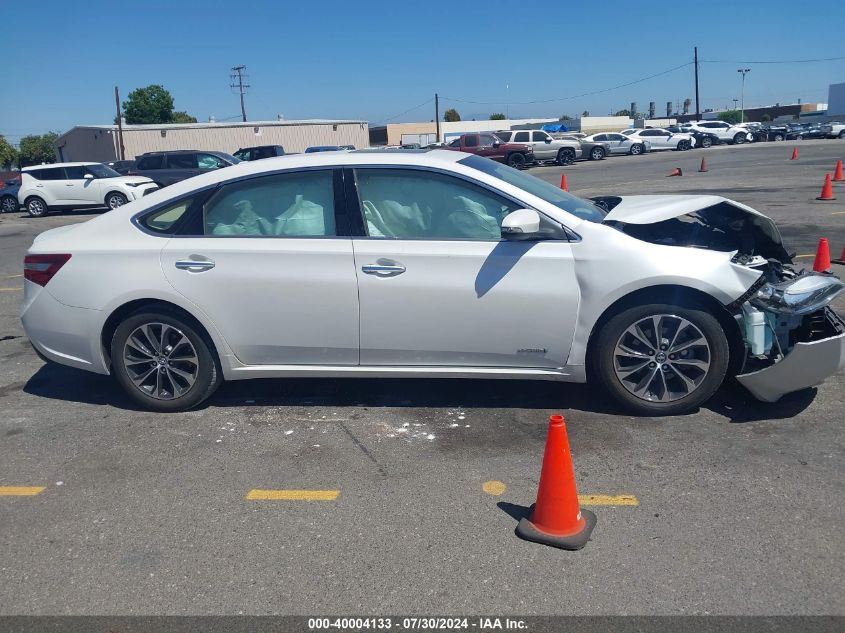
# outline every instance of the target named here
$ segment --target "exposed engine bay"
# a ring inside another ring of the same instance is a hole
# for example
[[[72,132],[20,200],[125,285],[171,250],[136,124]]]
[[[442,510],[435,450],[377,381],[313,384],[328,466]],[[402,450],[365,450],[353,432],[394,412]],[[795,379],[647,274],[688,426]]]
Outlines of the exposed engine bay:
[[[736,263],[746,263],[757,257],[776,260],[787,265],[793,260],[783,247],[779,234],[772,221],[764,216],[752,214],[728,201],[723,201],[679,216],[648,224],[627,222],[613,219],[614,214],[609,214],[604,223],[642,241],[667,246],[683,246],[727,252],[737,251]],[[611,212],[623,199],[618,196],[592,198],[595,203]]]
[[[772,220],[746,205],[715,196],[605,196],[592,198],[594,203],[608,212],[603,223],[639,240],[659,245],[698,248],[734,254],[731,262],[761,271],[761,277],[740,297],[726,307],[736,320],[747,350],[738,379],[761,400],[773,400],[801,384],[807,386],[815,384],[844,363],[839,346],[823,344],[831,339],[845,336],[845,323],[828,305],[836,296],[845,291],[845,284],[833,274],[794,269],[791,256],[784,249],[779,231]]]

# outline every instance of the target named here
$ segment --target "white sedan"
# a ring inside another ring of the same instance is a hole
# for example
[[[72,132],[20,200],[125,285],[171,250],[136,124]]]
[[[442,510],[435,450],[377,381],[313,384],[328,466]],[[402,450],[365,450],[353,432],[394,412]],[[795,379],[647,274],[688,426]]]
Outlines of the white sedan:
[[[669,130],[661,128],[648,128],[644,129],[626,129],[620,133],[632,139],[648,142],[652,151],[673,149],[681,151],[692,149],[695,145],[695,139],[691,134],[685,133],[675,133]]]
[[[730,372],[763,401],[822,381],[845,364],[845,325],[826,304],[845,287],[835,276],[794,271],[772,220],[743,205],[717,196],[629,196],[584,200],[523,172],[477,156],[433,149],[428,152],[365,151],[288,156],[244,163],[177,183],[84,223],[48,230],[37,237],[25,258],[22,322],[28,336],[43,359],[115,378],[135,401],[154,411],[183,411],[207,399],[223,381],[262,377],[412,377],[530,379],[585,382],[588,376],[631,412],[661,416],[690,410],[709,399]]]
[[[650,143],[646,140],[627,136],[620,133],[600,133],[585,137],[580,141],[588,143],[601,143],[606,147],[611,155],[616,154],[623,154],[640,155],[650,150]]]

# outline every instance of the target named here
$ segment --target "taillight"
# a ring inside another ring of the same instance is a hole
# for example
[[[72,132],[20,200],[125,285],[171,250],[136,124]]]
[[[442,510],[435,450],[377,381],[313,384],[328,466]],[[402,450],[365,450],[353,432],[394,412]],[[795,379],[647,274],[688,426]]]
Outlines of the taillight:
[[[26,255],[24,261],[24,278],[44,287],[71,257],[71,254],[35,254],[33,255]]]

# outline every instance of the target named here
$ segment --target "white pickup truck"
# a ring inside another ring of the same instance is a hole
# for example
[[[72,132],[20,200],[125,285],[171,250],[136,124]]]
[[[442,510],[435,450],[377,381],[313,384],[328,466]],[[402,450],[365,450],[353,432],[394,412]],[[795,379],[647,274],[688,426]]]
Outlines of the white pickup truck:
[[[845,124],[838,122],[830,122],[829,124],[832,128],[831,132],[826,136],[829,138],[834,138],[845,139]]]
[[[494,133],[505,142],[516,143],[523,143],[532,146],[534,153],[534,157],[537,162],[554,161],[560,165],[569,164],[582,157],[582,151],[581,144],[575,140],[556,139],[543,130],[512,130],[510,131],[498,131]]]

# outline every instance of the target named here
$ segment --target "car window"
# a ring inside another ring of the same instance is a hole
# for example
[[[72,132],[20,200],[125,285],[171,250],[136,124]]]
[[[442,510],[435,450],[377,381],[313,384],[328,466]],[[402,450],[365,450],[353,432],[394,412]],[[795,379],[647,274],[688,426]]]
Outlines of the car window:
[[[65,177],[63,168],[44,168],[46,169],[33,170],[29,173],[35,178],[42,181],[51,180],[63,180]]]
[[[173,204],[158,210],[146,216],[140,221],[143,226],[156,233],[171,234],[176,224],[185,214],[191,206],[194,200],[193,198],[185,198]]]
[[[536,131],[532,132],[533,141],[545,142],[545,140],[550,137],[544,132],[540,131]]]
[[[525,131],[515,132],[514,138],[514,142],[529,142],[529,132]]]
[[[64,168],[65,170],[65,178],[71,180],[82,180],[87,172],[84,166],[68,166]]]
[[[607,135],[605,134],[598,134],[593,137],[593,141],[599,142],[608,140],[607,139]]]
[[[199,169],[209,170],[221,168],[228,165],[221,159],[215,156],[208,154],[197,154],[197,161]]]
[[[478,146],[479,142],[479,137],[476,135],[469,135],[465,137],[464,145],[467,147],[473,147]]]
[[[252,160],[252,150],[240,150],[233,155],[239,159],[244,161],[248,161]]]
[[[459,138],[452,141],[447,145],[450,147],[460,147],[460,140]]]
[[[272,175],[225,186],[204,205],[205,234],[223,236],[315,237],[336,235],[334,203],[333,176],[330,169]]]
[[[497,131],[496,136],[505,142],[510,142],[513,133],[509,131]]]
[[[482,146],[490,146],[499,141],[494,135],[490,134],[482,134],[480,138]]]
[[[406,169],[357,169],[356,180],[360,203],[366,222],[369,237],[404,239],[431,239],[498,240],[501,236],[501,221],[509,213],[518,208],[515,204],[480,187],[454,177],[436,173]]]
[[[167,155],[167,169],[198,169],[197,156],[198,155],[190,153],[186,153],[184,154],[171,154]]]
[[[161,169],[163,165],[163,154],[156,155],[144,156],[138,159],[136,166],[136,170],[150,170]]]
[[[608,134],[607,136],[607,140],[612,141],[621,141],[626,139],[626,137],[625,137],[620,134]]]

